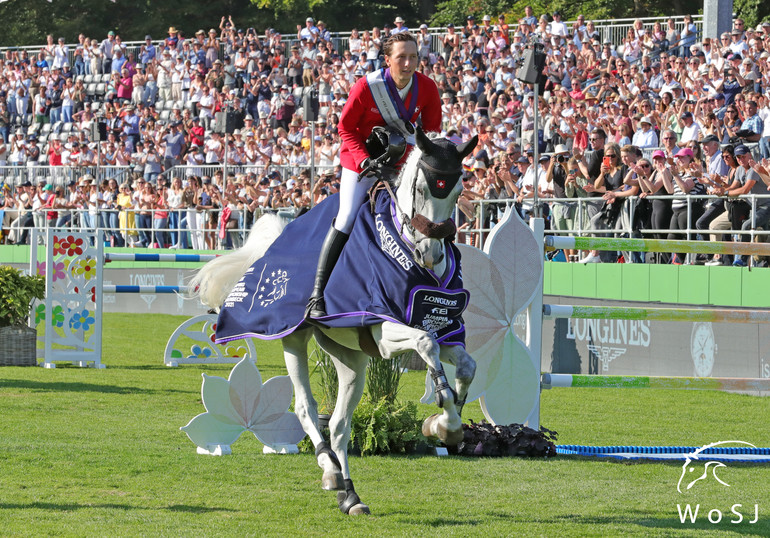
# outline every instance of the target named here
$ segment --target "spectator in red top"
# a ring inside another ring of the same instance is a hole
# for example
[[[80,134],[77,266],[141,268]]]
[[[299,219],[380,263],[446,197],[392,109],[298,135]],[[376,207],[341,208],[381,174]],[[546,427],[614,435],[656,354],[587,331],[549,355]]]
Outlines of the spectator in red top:
[[[203,147],[204,143],[204,138],[205,132],[204,128],[200,124],[200,120],[197,116],[192,119],[192,128],[189,129],[190,139],[190,145],[196,144],[200,147]]]
[[[120,78],[117,90],[117,96],[121,103],[130,102],[133,90],[133,78],[129,73],[128,69],[124,68],[121,71],[121,78]]]

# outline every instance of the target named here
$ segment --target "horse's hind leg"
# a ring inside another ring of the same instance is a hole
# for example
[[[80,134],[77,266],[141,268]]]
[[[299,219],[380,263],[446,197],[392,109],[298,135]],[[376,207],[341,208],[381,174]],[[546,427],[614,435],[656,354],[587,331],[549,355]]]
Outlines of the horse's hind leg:
[[[295,413],[316,449],[317,464],[323,469],[322,488],[328,490],[344,490],[344,484],[340,465],[337,457],[325,441],[318,425],[317,404],[311,392],[307,351],[308,342],[312,333],[308,330],[294,332],[283,339],[284,355],[286,366],[294,387],[295,397]]]
[[[338,504],[341,511],[346,514],[355,515],[370,513],[368,506],[362,503],[355,491],[350,475],[347,450],[351,435],[353,413],[362,396],[365,384],[366,372],[369,358],[365,353],[346,348],[317,332],[317,338],[322,347],[329,353],[337,370],[339,383],[337,401],[329,424],[332,448],[339,458],[341,464],[345,491],[338,492]]]

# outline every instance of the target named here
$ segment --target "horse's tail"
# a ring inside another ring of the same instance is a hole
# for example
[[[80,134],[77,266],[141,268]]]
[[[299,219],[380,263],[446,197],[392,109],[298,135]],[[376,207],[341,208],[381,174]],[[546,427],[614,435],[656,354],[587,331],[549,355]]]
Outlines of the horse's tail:
[[[255,222],[243,247],[228,254],[220,256],[207,263],[197,272],[188,285],[189,294],[193,297],[198,297],[203,304],[212,308],[218,308],[222,305],[232,289],[251,265],[264,255],[266,251],[282,232],[288,223],[288,219],[272,214],[266,214]]]

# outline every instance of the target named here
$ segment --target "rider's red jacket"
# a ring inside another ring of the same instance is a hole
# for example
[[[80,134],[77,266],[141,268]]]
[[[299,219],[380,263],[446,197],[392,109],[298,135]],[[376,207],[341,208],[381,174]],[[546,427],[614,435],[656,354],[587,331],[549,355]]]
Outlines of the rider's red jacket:
[[[364,143],[375,126],[382,126],[386,124],[379,111],[364,76],[357,81],[351,89],[348,99],[343,109],[338,126],[339,133],[342,140],[342,145],[340,153],[340,159],[342,167],[358,172],[362,171],[360,164],[369,157]],[[416,73],[416,82],[418,86],[417,103],[411,120],[413,124],[421,116],[422,127],[425,132],[441,132],[441,102],[436,84],[429,78],[420,73]],[[405,103],[409,103],[415,87],[412,87],[404,100]],[[408,157],[409,149],[399,163],[400,164]]]

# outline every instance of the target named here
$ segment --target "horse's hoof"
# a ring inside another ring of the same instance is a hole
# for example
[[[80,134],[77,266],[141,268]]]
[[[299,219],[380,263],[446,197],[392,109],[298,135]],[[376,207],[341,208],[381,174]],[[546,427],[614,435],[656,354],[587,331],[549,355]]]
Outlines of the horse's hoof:
[[[432,437],[437,438],[443,443],[448,446],[454,446],[463,441],[464,433],[461,426],[458,430],[448,430],[439,420],[440,415],[434,414],[425,419],[422,426],[422,434],[426,437],[430,438]]]
[[[343,513],[349,515],[369,515],[370,513],[369,507],[361,502],[355,491],[350,490],[348,491],[340,491],[337,495],[338,506]]]
[[[350,509],[347,515],[370,515],[370,510],[368,506],[364,504],[360,503]]]
[[[453,431],[449,430],[444,427],[439,423],[437,429],[438,427],[438,437],[445,445],[450,446],[455,446],[462,442],[464,438],[464,433],[462,427],[458,430]]]
[[[342,476],[341,472],[324,472],[322,479],[322,488],[329,491],[338,490],[343,490],[345,489],[343,476]]]
[[[424,420],[422,426],[421,431],[424,436],[428,438],[434,437],[438,436],[434,428],[434,422],[437,420],[438,416],[437,414],[433,414]]]

